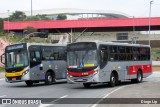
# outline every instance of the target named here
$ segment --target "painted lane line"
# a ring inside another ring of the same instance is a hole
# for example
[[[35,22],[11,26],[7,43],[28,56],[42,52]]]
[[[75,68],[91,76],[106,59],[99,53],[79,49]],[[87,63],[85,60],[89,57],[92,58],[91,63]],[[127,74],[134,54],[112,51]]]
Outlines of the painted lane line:
[[[120,87],[112,91],[103,97],[103,98],[107,98],[109,96],[113,93],[127,86],[123,86],[121,87]]]
[[[62,99],[63,98],[67,97],[69,95],[65,95],[51,102],[52,103],[53,103]],[[47,107],[55,104],[40,104],[39,107]]]
[[[1,95],[0,98],[6,97],[6,95]]]
[[[59,98],[64,98],[68,96],[69,95],[65,95]]]
[[[96,102],[97,103],[93,105],[90,107],[95,107],[104,99],[102,98],[107,98],[109,96],[113,93],[127,86],[123,86],[118,88],[117,88],[106,95],[101,98],[103,99],[100,99],[100,100]]]
[[[52,105],[54,104],[41,104],[37,107],[47,107]]]

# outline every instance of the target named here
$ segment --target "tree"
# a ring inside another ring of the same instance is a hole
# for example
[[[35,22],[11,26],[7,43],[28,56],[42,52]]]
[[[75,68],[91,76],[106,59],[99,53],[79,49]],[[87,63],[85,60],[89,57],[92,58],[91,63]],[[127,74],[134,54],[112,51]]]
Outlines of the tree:
[[[63,20],[67,19],[67,16],[64,14],[60,14],[57,16],[57,20]]]
[[[40,14],[36,15],[36,17],[40,20],[51,20],[46,16],[48,15],[38,15]]]
[[[3,30],[3,23],[4,19],[0,18],[0,32],[4,31]]]
[[[30,21],[30,20],[34,21],[41,20],[51,20],[45,15],[39,15],[38,13],[38,15],[30,17],[27,18],[26,21]]]
[[[24,34],[25,38],[30,39],[30,37],[34,37],[36,34],[34,34],[34,32],[37,32],[37,29],[31,26],[29,26],[24,29],[23,34]],[[33,33],[33,34],[32,34]],[[31,35],[30,34],[31,34]],[[28,37],[27,36],[28,36]]]
[[[24,21],[22,20],[26,19],[27,16],[26,16],[24,12],[20,11],[15,11],[12,15],[11,14],[9,18],[11,22],[12,21]]]
[[[29,26],[25,28],[23,32],[27,34],[35,32],[37,32],[37,29],[31,26]]]

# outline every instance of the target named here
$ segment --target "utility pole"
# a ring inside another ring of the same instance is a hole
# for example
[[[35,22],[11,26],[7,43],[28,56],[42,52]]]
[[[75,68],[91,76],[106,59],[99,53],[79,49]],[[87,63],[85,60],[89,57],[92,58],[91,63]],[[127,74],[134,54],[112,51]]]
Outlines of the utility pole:
[[[7,10],[8,12],[8,35],[9,33],[9,10]]]
[[[31,1],[31,18],[32,16],[32,0]]]
[[[148,43],[150,46],[150,36],[151,24],[151,6],[153,2],[153,1],[154,0],[150,1],[150,5],[149,14],[149,36],[148,34],[149,43]]]

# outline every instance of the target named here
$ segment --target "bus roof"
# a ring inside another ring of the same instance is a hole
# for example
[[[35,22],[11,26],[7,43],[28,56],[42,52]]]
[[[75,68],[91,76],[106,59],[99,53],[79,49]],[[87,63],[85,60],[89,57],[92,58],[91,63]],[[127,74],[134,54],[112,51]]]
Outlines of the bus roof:
[[[120,43],[120,42],[104,42],[104,41],[93,41],[93,42],[76,42],[75,45],[76,43],[95,43],[99,45],[101,45],[101,44],[105,44],[105,45],[120,45],[120,46],[137,46],[137,47],[150,47],[150,45],[144,45],[144,44],[130,44],[130,43]],[[74,44],[74,43],[73,44]]]
[[[27,46],[35,45],[44,46],[66,46],[68,44],[61,44],[57,43],[53,44],[49,43],[18,43],[10,45],[9,46],[21,44],[27,44]]]

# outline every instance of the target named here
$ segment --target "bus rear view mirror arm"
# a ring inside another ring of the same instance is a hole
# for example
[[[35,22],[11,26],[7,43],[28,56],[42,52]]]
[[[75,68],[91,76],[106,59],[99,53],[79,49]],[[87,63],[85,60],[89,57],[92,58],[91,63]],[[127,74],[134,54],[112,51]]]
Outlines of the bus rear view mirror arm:
[[[5,64],[5,54],[2,54],[0,58],[1,58],[1,63],[4,64]]]

